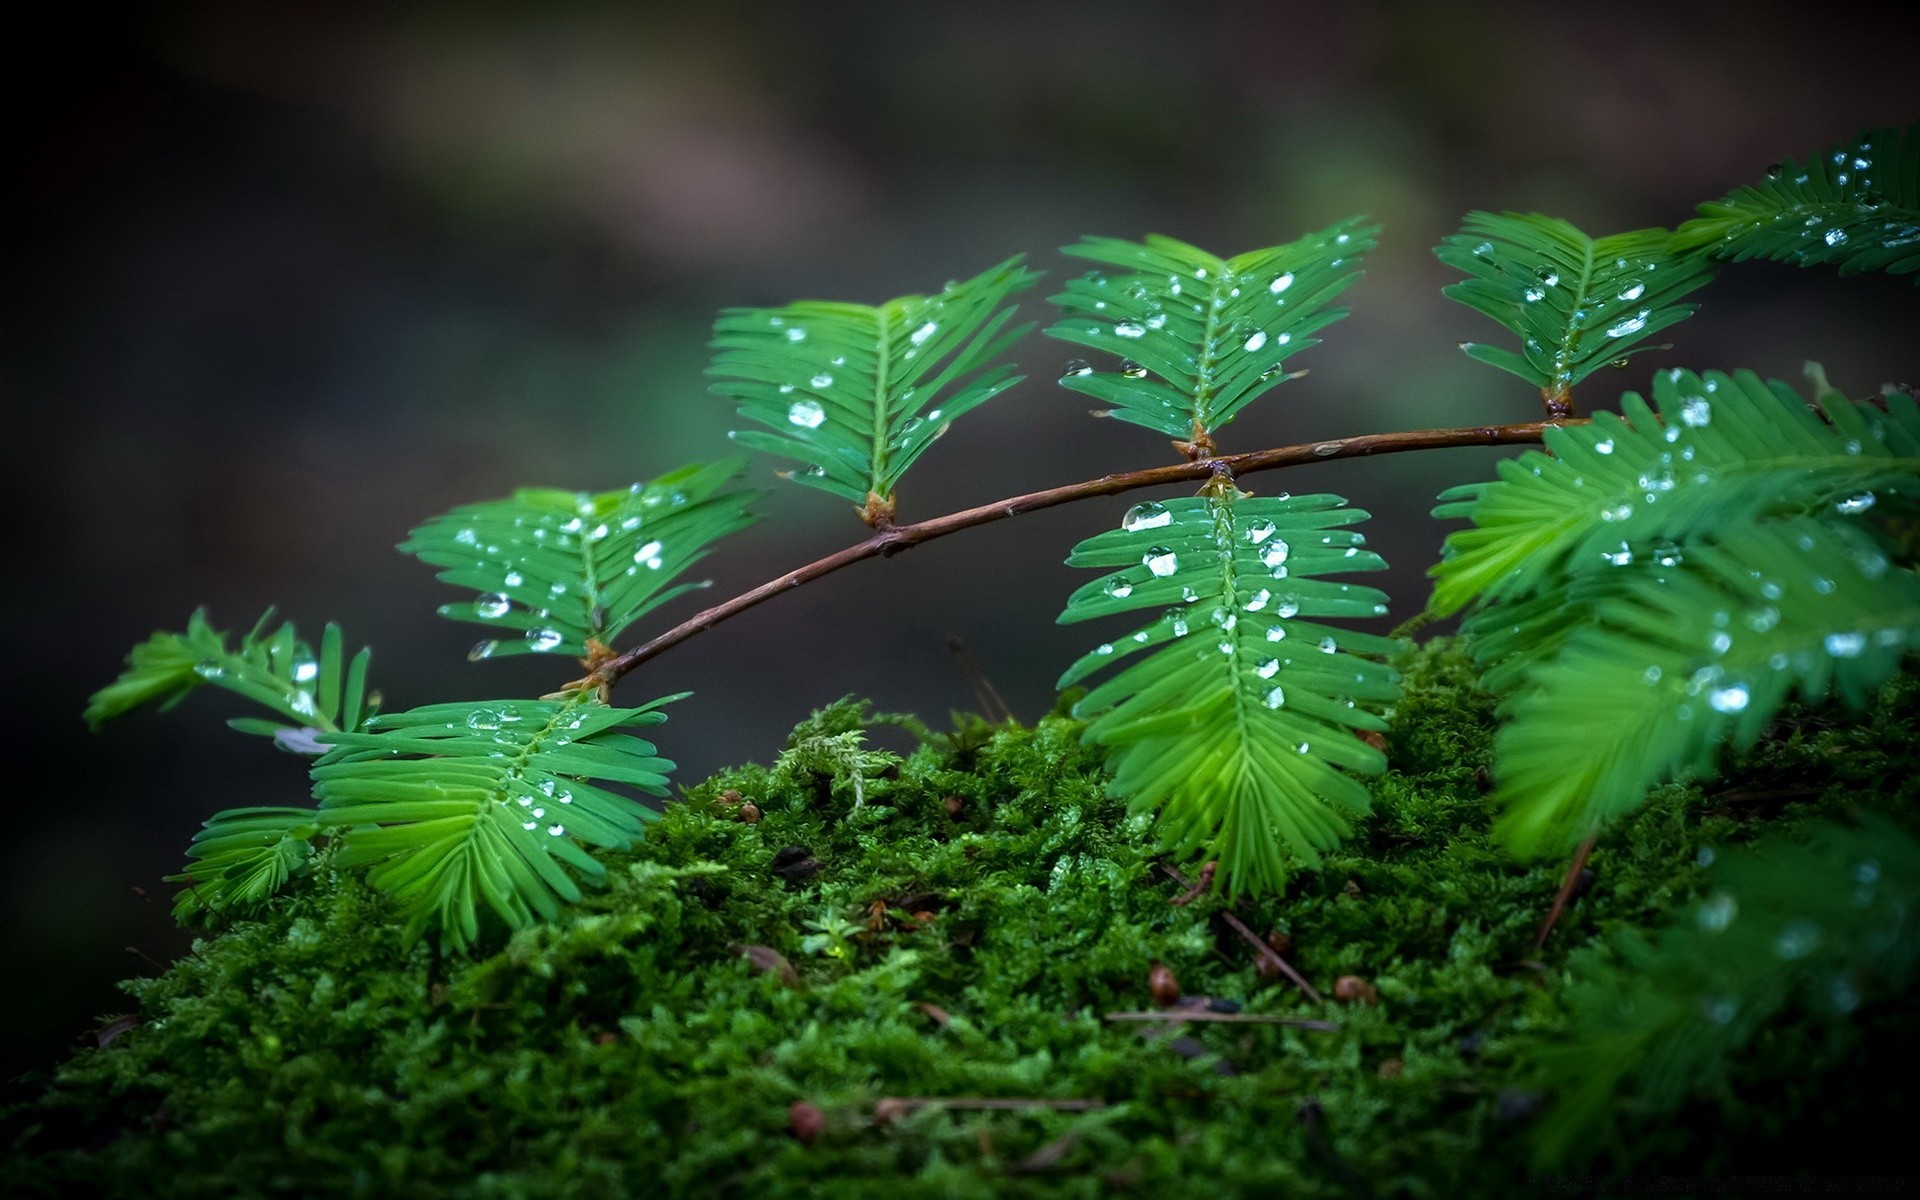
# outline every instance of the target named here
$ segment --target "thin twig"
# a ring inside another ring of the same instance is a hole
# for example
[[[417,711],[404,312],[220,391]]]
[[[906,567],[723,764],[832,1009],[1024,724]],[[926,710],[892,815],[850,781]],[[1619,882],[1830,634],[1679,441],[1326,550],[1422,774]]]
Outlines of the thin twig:
[[[1015,723],[1017,719],[1011,708],[994,686],[959,635],[949,634],[948,647],[960,669],[972,688],[981,706],[982,715],[993,723]]]
[[[1170,1022],[1200,1021],[1205,1022],[1278,1024],[1321,1032],[1336,1032],[1339,1027],[1335,1023],[1313,1019],[1284,1017],[1270,1014],[1222,1013],[1203,1010],[1165,1010],[1153,1011],[1116,1012],[1105,1014],[1103,1019],[1111,1021]]]
[[[1542,950],[1559,917],[1570,900],[1595,844],[1597,835],[1590,833],[1581,842],[1570,864],[1564,881],[1533,943],[1533,953],[1537,956]]]
[[[1539,443],[1547,429],[1567,422],[1546,421],[1504,425],[1464,427],[1366,435],[1300,444],[1107,476],[1013,497],[911,524],[879,528],[869,538],[782,575],[701,612],[646,643],[597,664],[575,687],[600,687],[614,683],[636,667],[700,632],[787,591],[869,558],[889,556],[926,541],[974,527],[1079,500],[1114,495],[1147,487],[1206,480],[1222,474],[1235,476],[1316,462],[1429,449]]]
[[[1253,933],[1247,926],[1231,913],[1222,911],[1219,915],[1244,939],[1255,948],[1257,957],[1267,962],[1293,982],[1315,1003],[1323,1003],[1323,998],[1301,974],[1269,945]]]

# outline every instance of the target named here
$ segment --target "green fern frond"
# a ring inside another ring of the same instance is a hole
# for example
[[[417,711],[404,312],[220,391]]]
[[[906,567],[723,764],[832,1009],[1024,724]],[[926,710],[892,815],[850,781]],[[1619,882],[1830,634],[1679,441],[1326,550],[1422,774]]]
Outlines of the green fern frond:
[[[1920,407],[1905,393],[1890,395],[1882,406],[1827,393],[1813,409],[1787,384],[1762,381],[1750,372],[1694,374],[1677,370],[1656,374],[1652,409],[1634,392],[1622,397],[1622,414],[1596,413],[1590,425],[1549,428],[1544,452],[1532,451],[1498,464],[1500,479],[1444,492],[1436,517],[1471,517],[1475,526],[1450,534],[1430,575],[1436,580],[1430,608],[1437,615],[1451,614],[1474,600],[1507,601],[1529,596],[1569,575],[1609,571],[1642,558],[1671,556],[1685,542],[1765,516],[1825,512],[1844,517],[1920,497]]]
[[[184,632],[157,632],[129,653],[123,675],[91,697],[84,717],[93,728],[151,702],[165,712],[202,685],[211,684],[250,699],[285,720],[235,719],[228,723],[239,731],[274,737],[283,748],[306,753],[320,753],[311,735],[358,728],[377,709],[378,697],[368,695],[365,678],[371,651],[363,647],[351,660],[345,659],[341,629],[328,623],[317,656],[289,621],[268,632],[275,611],[268,609],[233,650],[227,647],[227,634],[212,627],[203,608],[192,615]]]
[[[1706,898],[1652,943],[1632,931],[1614,939],[1614,961],[1591,951],[1577,957],[1566,999],[1571,1018],[1569,1034],[1535,1054],[1541,1077],[1557,1098],[1533,1136],[1537,1167],[1548,1170],[1584,1159],[1607,1142],[1619,1112],[1655,1121],[1691,1098],[1720,1090],[1727,1066],[1791,1004],[1843,1027],[1861,1003],[1904,995],[1920,962],[1920,930],[1910,916],[1920,897],[1920,842],[1892,821],[1869,813],[1856,826],[1826,825],[1804,846],[1777,835],[1730,854],[1716,866]]]
[[[735,308],[720,314],[711,345],[717,352],[707,374],[721,379],[711,390],[736,400],[739,414],[775,431],[735,431],[729,435],[743,445],[805,464],[788,478],[866,506],[868,495],[889,502],[903,473],[954,421],[1021,380],[1006,364],[988,365],[1032,326],[1010,326],[1016,307],[1005,302],[1039,278],[1016,256],[967,281],[952,283],[935,296],[903,296],[877,306],[805,300],[774,309]]]
[[[449,947],[463,948],[478,938],[482,904],[514,930],[557,915],[561,902],[580,898],[574,875],[597,882],[605,871],[582,847],[623,848],[655,814],[635,801],[599,785],[607,781],[662,796],[672,763],[656,756],[654,745],[625,731],[663,723],[661,707],[676,695],[635,708],[609,708],[583,691],[558,700],[444,703],[377,717],[365,733],[338,735],[333,749],[312,767],[319,826],[340,838],[337,866],[371,865],[368,882],[393,896],[407,909],[409,943],[436,924]]]
[[[595,494],[524,488],[507,499],[459,507],[416,528],[399,549],[441,569],[439,580],[482,593],[476,600],[442,606],[438,611],[451,619],[485,625],[511,635],[480,642],[470,655],[477,660],[528,653],[588,655],[591,641],[606,646],[632,623],[663,604],[705,583],[669,584],[706,554],[712,543],[754,521],[747,509],[761,492],[725,489],[745,467],[744,457],[707,464],[692,464],[630,488]]]
[[[1461,344],[1468,356],[1528,380],[1549,397],[1564,400],[1578,383],[1605,365],[1623,360],[1651,335],[1691,315],[1697,306],[1676,302],[1709,280],[1714,267],[1703,259],[1673,253],[1666,229],[1640,230],[1593,239],[1566,221],[1535,214],[1473,212],[1434,252],[1441,261],[1469,275],[1467,279],[1444,288],[1442,293],[1489,317],[1521,338],[1520,352],[1479,342]]]
[[[1908,126],[1904,139],[1896,128],[1877,129],[1802,162],[1789,161],[1770,168],[1763,183],[1738,188],[1723,199],[1698,206],[1701,215],[1683,224],[1672,237],[1675,249],[1685,252],[1704,250],[1716,258],[1739,261],[1759,257],[1805,266],[1835,265],[1842,276],[1875,269],[1897,274],[1920,272],[1920,123]]]
[[[1891,564],[1872,539],[1857,529],[1804,517],[1722,531],[1715,543],[1691,546],[1683,562],[1637,574],[1617,594],[1594,603],[1592,623],[1570,634],[1557,656],[1529,672],[1523,688],[1502,705],[1505,721],[1495,738],[1495,803],[1505,809],[1497,831],[1521,855],[1561,851],[1640,803],[1649,787],[1679,776],[1710,774],[1722,749],[1752,744],[1792,692],[1813,701],[1834,693],[1855,708],[1896,671],[1907,648],[1920,644],[1920,578]]]
[[[1327,305],[1358,279],[1361,255],[1373,247],[1376,229],[1352,218],[1291,243],[1223,259],[1175,239],[1150,234],[1143,243],[1090,237],[1062,252],[1121,269],[1121,273],[1093,272],[1067,283],[1063,292],[1051,298],[1068,316],[1045,331],[1051,337],[1125,358],[1120,371],[1097,371],[1083,362],[1071,363],[1060,384],[1113,406],[1109,416],[1181,439],[1196,439],[1220,429],[1250,403],[1289,377],[1281,372],[1288,356],[1318,343],[1311,335],[1347,314]]]
[[[167,877],[167,881],[188,885],[175,897],[174,916],[184,924],[204,914],[254,909],[280,890],[290,878],[304,872],[314,856],[313,841],[321,832],[313,809],[289,807],[251,807],[221,811],[206,821],[188,851],[190,863],[183,873]]]
[[[1068,565],[1114,570],[1074,592],[1058,621],[1071,623],[1145,609],[1157,615],[1142,628],[1079,659],[1058,682],[1063,689],[1108,666],[1118,669],[1074,705],[1074,714],[1090,722],[1083,737],[1106,748],[1114,795],[1128,797],[1137,812],[1159,809],[1164,841],[1177,852],[1217,860],[1228,892],[1275,891],[1284,886],[1287,854],[1312,863],[1348,831],[1348,817],[1368,811],[1368,790],[1355,776],[1383,771],[1384,757],[1352,732],[1386,727],[1375,710],[1398,696],[1394,672],[1374,659],[1395,649],[1389,639],[1319,622],[1321,618],[1363,618],[1385,614],[1387,597],[1376,589],[1326,582],[1319,575],[1386,568],[1359,534],[1342,529],[1367,517],[1336,496],[1255,497],[1220,482],[1199,497],[1138,504],[1118,528],[1076,545]]]

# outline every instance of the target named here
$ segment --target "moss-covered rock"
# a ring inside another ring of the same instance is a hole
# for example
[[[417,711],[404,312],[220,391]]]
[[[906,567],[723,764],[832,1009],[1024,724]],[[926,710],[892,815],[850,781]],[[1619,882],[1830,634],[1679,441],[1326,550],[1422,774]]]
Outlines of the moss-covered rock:
[[[399,945],[398,926],[358,877],[321,871],[260,916],[211,934],[161,977],[128,982],[140,1023],[59,1067],[40,1099],[5,1116],[15,1186],[57,1195],[757,1196],[1503,1196],[1528,1190],[1529,1131],[1545,1105],[1528,1051],[1567,1022],[1558,994],[1568,955],[1614,928],[1663,926],[1699,891],[1704,849],[1861,808],[1913,822],[1915,686],[1904,679],[1863,719],[1799,712],[1709,790],[1671,786],[1599,842],[1585,886],[1542,951],[1534,943],[1567,864],[1516,862],[1489,841],[1484,791],[1492,706],[1455,650],[1440,641],[1410,656],[1373,815],[1340,852],[1296,874],[1283,898],[1175,903],[1187,889],[1155,854],[1151,823],[1113,799],[1071,719],[929,737],[905,759],[863,747],[864,708],[841,702],[805,722],[774,766],[733,769],[687,791],[629,854],[607,856],[612,885],[566,914],[470,960]],[[1857,1015],[1876,1042],[1784,1026],[1733,1079],[1747,1099],[1706,1098],[1621,1140],[1612,1169],[1839,1173],[1881,1168],[1839,1155],[1887,1098],[1846,1086],[1847,1069],[1898,1060],[1913,1039],[1904,1008],[1868,1005]],[[1171,983],[1214,1015],[1279,1016],[1295,1022],[1110,1020],[1161,1008]],[[1285,935],[1286,956],[1324,1000],[1261,968],[1233,920],[1258,936]],[[1784,1138],[1795,1125],[1853,1137]]]

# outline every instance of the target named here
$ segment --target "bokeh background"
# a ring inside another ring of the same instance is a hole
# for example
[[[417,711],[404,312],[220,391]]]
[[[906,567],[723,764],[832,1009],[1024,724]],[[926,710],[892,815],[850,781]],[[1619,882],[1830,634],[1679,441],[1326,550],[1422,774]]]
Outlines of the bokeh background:
[[[1872,10],[1729,2],[1688,5],[1144,4],[1093,5],[154,4],[133,15],[76,9],[15,46],[0,329],[9,579],[1,592],[9,823],[0,841],[2,1078],[45,1067],[128,1001],[111,985],[186,952],[163,882],[203,817],[224,806],[303,802],[304,763],[223,728],[237,707],[215,693],[89,736],[79,713],[134,643],[205,605],[220,626],[245,628],[270,603],[314,632],[328,618],[376,648],[374,677],[389,705],[544,692],[570,676],[562,662],[466,663],[476,631],[433,615],[451,593],[392,546],[426,516],[529,484],[606,490],[728,449],[729,406],[705,390],[706,328],[719,306],[923,292],[1021,251],[1055,283],[1079,269],[1055,250],[1085,234],[1170,233],[1227,254],[1282,241],[1355,212],[1385,224],[1348,319],[1292,364],[1312,368],[1227,429],[1230,451],[1360,432],[1531,418],[1539,402],[1521,382],[1466,361],[1454,343],[1494,331],[1438,293],[1450,276],[1429,251],[1468,208],[1546,210],[1597,233],[1673,222],[1779,159],[1915,115],[1911,37]],[[1055,510],[862,565],[767,605],[664,656],[622,685],[624,700],[693,688],[661,737],[689,783],[728,763],[769,760],[810,709],[852,692],[935,723],[977,703],[947,644],[957,635],[1022,718],[1049,708],[1054,677],[1096,635],[1051,624],[1077,574],[1060,564],[1071,543],[1115,522],[1126,499]],[[1753,265],[1726,272],[1661,352],[1587,384],[1581,400],[1599,405],[1661,366],[1746,367],[1793,381],[1812,358],[1855,395],[1912,375],[1920,294],[1909,282]],[[1052,383],[1072,349],[1033,334],[1015,351],[1030,380],[954,428],[905,482],[903,520],[1170,458],[1165,442],[1136,427],[1087,419],[1085,401]],[[1398,621],[1416,612],[1444,529],[1426,514],[1443,486],[1486,476],[1498,452],[1472,450],[1315,466],[1255,486],[1342,492],[1373,512]],[[780,484],[762,522],[705,563],[718,599],[856,539],[863,531],[841,502]],[[1044,284],[1024,307],[1044,320]]]

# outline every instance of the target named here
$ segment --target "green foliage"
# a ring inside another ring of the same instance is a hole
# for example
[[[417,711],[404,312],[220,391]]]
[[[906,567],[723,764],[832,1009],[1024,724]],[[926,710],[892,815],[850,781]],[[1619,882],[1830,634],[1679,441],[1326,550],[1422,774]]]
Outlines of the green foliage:
[[[1904,995],[1920,962],[1920,934],[1911,916],[1920,899],[1920,841],[1892,820],[1868,813],[1856,823],[1818,825],[1804,841],[1778,833],[1727,855],[1712,872],[1713,888],[1683,919],[1650,939],[1631,929],[1613,938],[1610,955],[1592,949],[1576,956],[1564,1003],[1571,1016],[1568,1032],[1539,1049],[1535,1057],[1542,1079],[1560,1098],[1535,1135],[1536,1160],[1544,1169],[1584,1160],[1613,1137],[1623,1122],[1665,1118],[1694,1096],[1725,1090],[1742,1050],[1789,1020],[1823,1028],[1828,1058],[1837,1038],[1845,1049],[1857,1048],[1859,1009]],[[1803,1073],[1816,1064],[1801,1059],[1794,1066]]]
[[[1155,617],[1129,636],[1100,646],[1070,667],[1058,684],[1064,688],[1140,654],[1076,703],[1073,714],[1090,721],[1084,737],[1106,748],[1114,795],[1129,798],[1136,811],[1159,810],[1164,839],[1173,852],[1216,859],[1228,893],[1280,890],[1286,880],[1286,852],[1310,864],[1349,831],[1349,817],[1369,811],[1367,789],[1354,775],[1379,774],[1385,759],[1352,732],[1386,728],[1376,711],[1396,696],[1393,671],[1373,658],[1394,650],[1388,639],[1318,622],[1322,619],[1384,615],[1386,596],[1375,589],[1325,582],[1317,576],[1387,567],[1347,526],[1367,517],[1336,496],[1254,497],[1222,481],[1199,497],[1141,504],[1129,510],[1120,528],[1076,545],[1068,565],[1115,570],[1075,591],[1059,621],[1071,623],[1145,609]]]
[[[951,423],[1021,380],[1008,365],[989,365],[1031,326],[1009,326],[1016,308],[1005,301],[1038,279],[1016,256],[967,281],[952,283],[935,296],[902,296],[878,306],[803,300],[775,309],[733,308],[720,314],[711,345],[717,352],[707,373],[720,379],[711,390],[737,400],[739,414],[775,431],[737,431],[730,435],[743,445],[805,464],[788,479],[866,505],[869,494],[889,502],[900,477]]]
[[[1908,648],[1920,644],[1920,577],[1893,566],[1870,539],[1844,527],[1801,519],[1728,531],[1713,542],[1689,547],[1683,560],[1642,570],[1597,604],[1552,657],[1533,668],[1507,705],[1496,741],[1497,804],[1507,809],[1499,830],[1519,854],[1563,850],[1640,802],[1649,787],[1680,774],[1710,775],[1724,747],[1751,745],[1793,692],[1816,700],[1833,693],[1855,708],[1898,669]]]
[[[605,645],[654,608],[705,584],[668,585],[704,555],[713,542],[752,523],[746,508],[760,493],[724,490],[745,467],[744,457],[707,464],[692,464],[631,488],[593,494],[526,488],[503,500],[463,506],[418,527],[399,548],[442,570],[438,579],[482,593],[476,600],[443,606],[439,611],[452,619],[479,623],[514,635],[478,643],[471,656],[478,660],[533,652],[585,656],[594,642]]]
[[[1119,371],[1096,371],[1085,363],[1070,364],[1061,385],[1113,406],[1107,415],[1184,440],[1208,436],[1232,420],[1247,405],[1291,376],[1281,373],[1288,356],[1318,343],[1311,335],[1347,314],[1326,306],[1358,279],[1360,256],[1373,247],[1376,230],[1355,217],[1291,243],[1223,259],[1183,242],[1156,235],[1139,244],[1110,238],[1087,238],[1062,252],[1119,269],[1120,273],[1093,272],[1067,283],[1063,292],[1051,298],[1068,316],[1045,331],[1049,336],[1125,359]]]
[[[1835,265],[1843,275],[1878,269],[1894,274],[1920,272],[1920,122],[1901,132],[1891,127],[1877,129],[1803,160],[1775,164],[1761,183],[1737,188],[1723,199],[1699,205],[1700,216],[1683,224],[1674,234],[1674,248],[1737,261],[1760,257],[1806,266]]]
[[[320,826],[339,835],[338,867],[373,865],[367,880],[399,902],[409,942],[436,925],[450,947],[465,948],[479,937],[482,904],[515,930],[558,916],[561,901],[577,901],[582,893],[567,870],[598,882],[605,870],[580,844],[615,850],[627,846],[656,812],[598,784],[609,781],[661,796],[673,763],[655,756],[655,745],[624,731],[660,724],[667,718],[658,708],[675,696],[635,708],[610,708],[582,691],[556,700],[467,702],[429,706],[376,718],[366,733],[342,734],[312,770]]]
[[[1541,1191],[1524,1167],[1541,1095],[1533,1056],[1572,1019],[1549,986],[1598,930],[1661,925],[1699,893],[1698,850],[1743,839],[1751,825],[1677,788],[1658,796],[1594,853],[1599,882],[1569,908],[1538,969],[1522,965],[1562,865],[1516,865],[1491,842],[1474,771],[1488,756],[1489,711],[1464,654],[1442,642],[1395,661],[1404,679],[1375,812],[1281,897],[1168,903],[1183,889],[1157,867],[1153,827],[1108,795],[1096,752],[1064,718],[994,733],[963,766],[936,741],[874,773],[860,816],[848,809],[848,785],[747,765],[690,788],[629,850],[604,853],[608,885],[546,923],[469,958],[403,949],[391,902],[352,873],[318,871],[254,920],[236,921],[159,976],[129,982],[141,1020],[106,1046],[77,1052],[30,1103],[0,1115],[14,1193],[158,1197],[224,1195],[932,1197],[1509,1196]],[[1887,1094],[1859,1080],[1913,1047],[1913,1023],[1837,1058],[1789,1057],[1793,1087],[1759,1090],[1751,1068],[1768,1043],[1800,1049],[1832,1023],[1789,1007],[1728,1064],[1727,1088],[1656,1116],[1629,1076],[1609,1111],[1636,1176],[1897,1171],[1902,1146],[1882,1140]],[[1742,768],[1743,787],[1785,777],[1826,798],[1789,807],[1768,825],[1790,831],[1857,807],[1911,815],[1920,756],[1910,688],[1906,704],[1856,726],[1810,711]],[[1165,1033],[1104,1015],[1152,1008],[1147,968],[1164,962],[1187,993],[1242,1005],[1244,1014],[1331,1022],[1332,1032],[1273,1024],[1196,1022]],[[1261,977],[1225,915],[1291,935],[1290,961],[1325,994],[1340,974],[1363,974],[1382,994],[1378,1006],[1310,1002],[1289,982]],[[1098,1101],[1099,1109],[982,1111],[936,1103],[882,1117],[881,1098]],[[836,736],[869,719],[843,704],[795,737]],[[789,1105],[816,1104],[825,1127],[810,1143],[793,1136]],[[793,983],[729,946],[777,952],[794,970]],[[817,874],[781,874],[787,848],[804,847]],[[730,790],[765,812],[758,825],[731,819]],[[838,932],[810,956],[811,921]],[[1861,1018],[1879,1007],[1863,981]]]
[[[188,849],[189,865],[183,873],[168,877],[168,881],[186,884],[175,898],[174,917],[184,924],[218,914],[255,910],[297,876],[308,870],[315,856],[313,842],[321,833],[314,809],[291,807],[254,807],[223,810],[205,822]]]
[[[1596,412],[1591,424],[1553,428],[1545,433],[1545,452],[1530,451],[1498,465],[1499,481],[1457,487],[1443,494],[1435,516],[1472,518],[1474,527],[1449,534],[1439,563],[1428,572],[1436,581],[1430,608],[1438,615],[1452,614],[1476,599],[1501,603],[1534,595],[1570,576],[1608,572],[1634,558],[1670,556],[1675,548],[1767,517],[1824,512],[1844,518],[1910,505],[1920,493],[1920,408],[1908,394],[1891,394],[1882,406],[1826,393],[1812,409],[1785,383],[1763,382],[1751,372],[1695,374],[1674,369],[1655,375],[1653,407],[1632,391],[1622,396],[1621,413]]]
[[[1712,277],[1711,263],[1672,252],[1667,230],[1646,229],[1594,239],[1563,220],[1535,214],[1473,212],[1465,218],[1461,232],[1448,236],[1435,253],[1445,263],[1468,274],[1468,279],[1443,289],[1444,294],[1482,313],[1521,337],[1520,352],[1479,342],[1461,344],[1468,355],[1534,383],[1547,397],[1563,400],[1576,384],[1606,365],[1621,362],[1653,334],[1689,316],[1698,306],[1676,302]]]
[[[366,671],[371,651],[364,648],[349,661],[344,656],[341,630],[327,624],[317,657],[289,621],[268,633],[274,613],[269,608],[233,650],[226,646],[227,635],[211,626],[203,609],[191,615],[186,632],[158,632],[129,653],[127,671],[91,697],[84,717],[93,728],[148,703],[167,711],[203,684],[213,684],[259,704],[284,720],[236,719],[228,723],[240,731],[274,737],[283,748],[317,754],[313,733],[356,729],[376,711],[379,700],[366,692]]]

